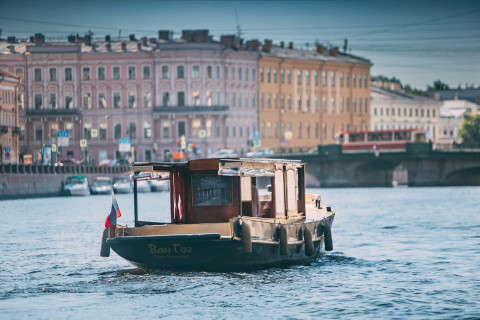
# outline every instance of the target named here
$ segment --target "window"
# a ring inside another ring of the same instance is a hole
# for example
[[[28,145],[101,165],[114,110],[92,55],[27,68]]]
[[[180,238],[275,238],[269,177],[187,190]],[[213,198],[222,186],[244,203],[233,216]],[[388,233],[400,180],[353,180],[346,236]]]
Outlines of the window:
[[[267,68],[267,82],[270,83],[271,81],[271,69],[269,68]]]
[[[128,69],[128,80],[135,80],[136,78],[136,70],[135,66],[129,66]]]
[[[232,106],[232,107],[236,107],[236,93],[232,93],[232,101],[231,99],[232,103],[231,102]]]
[[[103,109],[106,108],[106,94],[103,92],[102,92],[98,94],[98,107],[99,109]]]
[[[73,107],[73,98],[71,94],[67,94],[65,97],[65,109],[72,109]]]
[[[364,76],[364,87],[367,88],[368,88],[368,76],[366,73]]]
[[[343,87],[344,87],[344,75],[343,73],[339,73],[340,82],[340,86]]]
[[[306,70],[305,71],[306,85],[310,85],[310,71]]]
[[[177,78],[179,79],[183,79],[184,77],[184,67],[183,65],[179,65],[178,67],[177,65]]]
[[[129,91],[128,96],[128,107],[131,108],[136,108],[136,95],[134,91]]]
[[[169,70],[168,66],[164,65],[163,67],[162,65],[162,79],[168,79],[169,77]]]
[[[287,69],[287,81],[289,85],[291,82],[291,70],[289,69]]]
[[[92,105],[91,107],[91,93],[84,93],[83,96],[83,105],[84,109],[91,109]]]
[[[41,77],[41,69],[39,68],[35,68],[34,71],[34,81],[38,82],[42,80]]]
[[[92,138],[91,133],[92,126],[91,123],[85,123],[84,126],[84,138],[90,140]]]
[[[120,67],[116,66],[117,67],[113,67],[113,75],[112,79],[117,81],[120,80]]]
[[[166,120],[162,122],[162,134],[163,138],[170,138],[170,121],[168,120]]]
[[[192,97],[193,105],[195,106],[199,106],[200,104],[200,93],[199,91],[195,91],[192,93]]]
[[[220,67],[218,66],[216,66],[216,78],[219,79],[220,79]]]
[[[143,66],[143,79],[146,80],[150,79],[150,67],[148,66]]]
[[[335,85],[335,72],[332,72],[330,73],[331,77],[331,86],[334,87]]]
[[[255,81],[256,81],[256,68],[252,68],[252,80]]]
[[[274,83],[277,83],[278,81],[277,69],[275,68],[273,69],[274,77]]]
[[[318,71],[314,71],[314,82],[315,86],[318,86],[319,84],[319,78]]]
[[[35,99],[34,97],[35,103],[35,109],[37,110],[42,108],[42,94],[35,94]]]
[[[84,81],[90,81],[90,69],[89,67],[85,67],[83,68],[82,79]]]
[[[151,92],[147,91],[148,92],[144,92],[143,101],[144,108],[148,108],[152,106]]]
[[[355,89],[356,85],[356,74],[354,73],[353,72],[352,77],[353,86]]]
[[[195,79],[199,79],[200,77],[200,67],[198,65],[194,65],[193,67],[192,78]]]
[[[121,97],[120,92],[114,92],[114,98],[113,96],[114,100],[113,98],[114,104],[114,108],[121,108]]]
[[[245,80],[248,81],[249,81],[249,70],[247,67],[245,70]]]
[[[115,139],[120,139],[122,136],[122,128],[121,124],[119,124],[117,123],[114,128],[114,135]]]
[[[297,82],[299,85],[303,82],[301,81],[302,79],[301,80],[302,75],[301,70],[297,70]]]
[[[177,95],[177,105],[180,106],[184,106],[185,104],[185,93],[183,92],[178,92]]]
[[[177,132],[179,137],[184,136],[182,135],[186,135],[186,126],[185,121],[179,121],[177,124],[177,130],[178,130]]]
[[[322,74],[322,85],[325,86],[327,85],[327,75],[325,71],[323,71]]]
[[[231,79],[234,80],[235,80],[235,69],[233,66],[231,69]]]
[[[264,93],[261,94],[260,103],[261,107],[264,108],[265,106],[265,101],[264,96],[265,98]]]
[[[162,104],[163,106],[167,106],[169,105],[169,101],[170,97],[169,96],[169,92],[164,92],[163,95],[162,100]]]
[[[57,109],[57,95],[54,93],[50,93],[50,97],[49,106],[51,109]]]
[[[225,80],[228,80],[228,67],[225,67]]]
[[[72,81],[72,68],[65,68],[65,81]]]
[[[98,67],[97,72],[97,79],[100,81],[104,81],[105,79],[105,67]]]
[[[49,81],[57,81],[57,79],[56,68],[50,68],[49,71]]]
[[[43,125],[41,124],[35,124],[35,141],[37,142],[41,142],[43,138]]]
[[[106,140],[107,138],[107,124],[105,123],[100,123],[99,130],[99,136],[100,140]]]
[[[21,79],[23,79],[23,68],[16,68],[15,70],[15,74]]]
[[[191,129],[191,133],[192,137],[197,137],[199,136],[199,132],[201,129],[201,120],[197,119],[193,119],[195,120],[192,120]]]
[[[146,122],[144,122],[144,138],[151,138],[152,136],[152,131],[150,123]]]
[[[133,122],[132,121],[129,125],[129,135],[130,139],[136,139],[137,136],[136,131],[136,124]]]
[[[350,75],[348,72],[346,75],[346,87],[350,87]]]
[[[238,69],[238,80],[242,80],[242,69],[240,66]]]
[[[207,91],[206,94],[206,105],[208,106],[212,106],[212,93],[211,91]]]
[[[207,77],[208,79],[212,79],[212,66],[207,66]]]
[[[285,74],[284,69],[281,69],[280,72],[280,79],[281,83],[285,83]]]
[[[261,68],[259,69],[260,77],[260,82],[264,82],[264,72],[263,68]]]
[[[233,204],[233,200],[232,177],[213,175],[192,175],[193,206],[211,206],[228,205]],[[213,197],[210,195],[216,195]]]

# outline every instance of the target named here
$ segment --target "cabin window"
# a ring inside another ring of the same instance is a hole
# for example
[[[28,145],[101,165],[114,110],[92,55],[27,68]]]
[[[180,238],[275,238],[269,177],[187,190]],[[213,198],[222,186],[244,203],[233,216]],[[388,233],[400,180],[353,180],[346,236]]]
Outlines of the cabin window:
[[[291,213],[296,213],[297,211],[297,182],[296,171],[292,169],[288,169],[290,170],[287,170],[287,204],[288,212]]]
[[[242,201],[252,201],[251,178],[252,177],[241,177],[241,197]]]
[[[194,175],[192,178],[193,206],[209,206],[232,205],[233,203],[232,177],[213,175]]]
[[[276,170],[275,173],[274,179],[275,179],[274,183],[275,187],[274,193],[275,199],[275,208],[276,216],[284,216],[285,212],[284,188],[284,180],[283,171],[281,170]]]

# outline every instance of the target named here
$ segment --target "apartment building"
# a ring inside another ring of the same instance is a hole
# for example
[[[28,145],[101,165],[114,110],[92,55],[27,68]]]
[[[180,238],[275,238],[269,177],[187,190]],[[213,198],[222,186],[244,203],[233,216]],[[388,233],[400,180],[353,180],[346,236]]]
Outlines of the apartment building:
[[[20,129],[18,126],[18,110],[17,93],[19,82],[19,78],[11,73],[0,70],[0,164],[14,164],[18,163],[19,147],[18,143],[19,139]]]
[[[318,44],[315,51],[294,49],[292,42],[286,48],[283,42],[279,45],[274,45],[267,39],[260,50],[259,71],[259,125],[261,145],[282,152],[304,152],[319,145],[335,143],[335,138],[338,131],[343,130],[368,130],[370,123],[370,61],[347,54],[339,52],[337,48],[328,49]]]
[[[178,151],[196,151],[198,157],[207,155],[220,148],[234,148],[241,154],[247,151],[248,143],[259,124],[256,111],[257,91],[258,53],[243,50],[231,37],[225,37],[222,42],[214,41],[207,30],[184,30],[181,39],[172,39],[172,32],[164,30],[158,32],[158,38],[137,40],[133,34],[126,41],[112,41],[111,36],[106,36],[104,41],[92,41],[90,34],[83,37],[69,36],[67,42],[46,42],[43,34],[37,34],[28,42],[21,42],[13,38],[0,43],[0,69],[16,74],[21,78],[17,96],[20,112],[20,141],[23,153],[32,154],[37,161],[41,160],[45,146],[57,151],[51,159],[71,158],[94,162],[99,162],[105,159],[132,159],[140,161],[167,160],[172,153]]]

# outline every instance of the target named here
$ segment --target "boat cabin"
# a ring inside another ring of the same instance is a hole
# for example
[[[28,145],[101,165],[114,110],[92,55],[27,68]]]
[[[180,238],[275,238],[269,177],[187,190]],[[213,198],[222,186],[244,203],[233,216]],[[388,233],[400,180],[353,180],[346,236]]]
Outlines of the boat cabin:
[[[298,161],[271,159],[200,159],[186,162],[174,163],[157,162],[133,163],[131,179],[134,184],[134,198],[135,226],[151,225],[158,223],[138,220],[137,182],[144,180],[168,180],[170,184],[170,202],[171,224],[180,224],[222,223],[239,216],[280,219],[285,219],[295,216],[305,216],[305,164]],[[260,182],[262,183],[262,194],[259,194]],[[267,193],[264,191],[267,184],[269,185]]]

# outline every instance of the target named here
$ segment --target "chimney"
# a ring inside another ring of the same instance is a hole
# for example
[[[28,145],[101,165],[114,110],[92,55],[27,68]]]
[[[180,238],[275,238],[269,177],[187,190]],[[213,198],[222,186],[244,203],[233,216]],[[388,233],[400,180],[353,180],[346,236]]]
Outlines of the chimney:
[[[16,41],[16,37],[14,36],[8,36],[7,38],[7,42],[10,43],[15,43]]]
[[[326,47],[322,46],[324,45],[317,44],[316,49],[317,53],[321,54],[325,52],[326,51]]]
[[[288,47],[289,49],[293,49],[294,47],[293,42],[289,42],[289,46]]]
[[[43,34],[39,33],[35,34],[35,39],[34,37],[35,44],[36,46],[41,45],[43,45],[45,42],[45,38]]]
[[[224,46],[226,48],[235,48],[236,46],[236,36],[234,35],[222,35],[220,39],[220,41]]]
[[[130,34],[129,36],[129,40],[132,41],[136,41],[135,36],[134,34]]]
[[[158,40],[172,41],[172,31],[168,30],[159,30],[158,33]]]
[[[155,38],[149,38],[148,41],[150,44],[156,43],[157,41],[157,39]]]
[[[137,42],[137,50],[140,51],[142,50],[142,42]]]
[[[75,43],[76,41],[76,36],[74,35],[70,35],[67,37],[67,41],[70,43]]]
[[[337,47],[333,47],[335,48],[331,48],[329,51],[329,53],[331,56],[335,56],[338,55],[339,51],[339,48]]]
[[[283,48],[285,47],[285,45],[284,41],[281,41],[280,43],[280,47]]]
[[[246,42],[246,47],[248,50],[257,51],[259,51],[258,50],[260,46],[261,45],[259,41],[255,39],[256,40],[250,40]]]
[[[106,50],[107,52],[111,52],[111,43],[107,43],[106,46]]]
[[[105,35],[105,41],[107,42],[111,42],[111,36],[109,35]]]
[[[34,43],[35,41],[34,37],[32,36],[30,36],[30,40],[29,41],[30,43]]]
[[[143,37],[141,38],[142,44],[143,46],[147,46],[148,42],[148,41],[147,37]]]
[[[207,42],[207,43],[212,41],[212,36],[209,36],[209,30],[207,29],[198,29],[196,30],[182,30],[182,35],[181,39],[190,42],[204,43]]]
[[[6,48],[8,48],[10,53],[13,54],[15,53],[15,46],[11,45],[10,45]]]
[[[122,42],[121,45],[121,50],[124,52],[128,51],[127,50],[127,43],[126,42]]]
[[[262,48],[262,51],[266,52],[270,52],[272,45],[272,40],[266,39],[264,40],[264,44]]]

